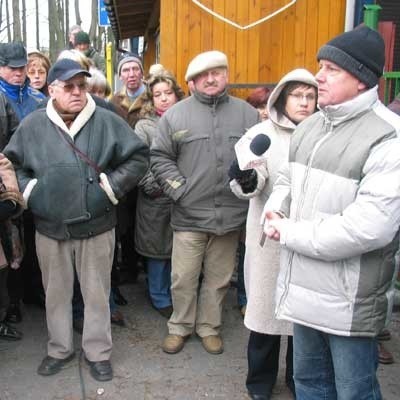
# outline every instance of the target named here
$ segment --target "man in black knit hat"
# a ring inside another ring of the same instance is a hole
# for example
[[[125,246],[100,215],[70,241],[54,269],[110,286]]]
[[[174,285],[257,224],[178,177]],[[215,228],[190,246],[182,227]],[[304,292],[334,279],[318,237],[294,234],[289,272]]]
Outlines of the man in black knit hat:
[[[264,208],[264,231],[270,239],[281,240],[281,269],[277,286],[276,317],[294,322],[294,377],[297,400],[343,399],[350,400],[382,399],[376,375],[378,352],[376,337],[389,319],[394,292],[393,283],[395,276],[395,254],[399,246],[400,202],[400,142],[399,138],[400,118],[385,107],[378,99],[377,85],[384,68],[384,43],[378,32],[364,26],[340,35],[328,42],[318,51],[319,71],[317,75],[319,112],[311,116],[298,126],[292,138],[288,163],[282,171]]]

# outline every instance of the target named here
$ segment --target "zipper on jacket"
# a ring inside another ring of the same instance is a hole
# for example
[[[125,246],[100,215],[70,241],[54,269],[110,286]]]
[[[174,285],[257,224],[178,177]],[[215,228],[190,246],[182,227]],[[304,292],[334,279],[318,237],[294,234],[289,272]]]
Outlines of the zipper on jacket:
[[[324,118],[324,124],[326,128],[326,134],[317,142],[312,151],[311,156],[307,165],[306,169],[301,188],[301,192],[298,206],[296,210],[295,221],[298,221],[300,214],[301,209],[303,208],[305,197],[305,193],[306,187],[308,183],[308,179],[311,168],[315,155],[317,151],[321,145],[332,133],[333,128],[333,124],[326,115]]]
[[[301,187],[301,192],[297,209],[295,215],[295,221],[299,221],[300,212],[303,207],[304,202],[305,198],[305,192],[307,184],[308,178],[315,155],[317,151],[323,142],[332,134],[333,128],[333,124],[331,120],[324,114],[324,126],[327,133],[317,142],[312,151],[311,156],[307,165],[306,170]],[[279,303],[276,308],[275,317],[277,314],[281,307],[282,303],[287,296],[288,290],[288,283],[290,279],[291,272],[294,255],[294,251],[291,251],[289,256],[287,272],[286,271],[285,280],[284,291],[282,295],[279,300]]]
[[[19,97],[18,95],[19,99],[19,104],[22,104],[23,98],[23,88],[22,86],[19,90]]]

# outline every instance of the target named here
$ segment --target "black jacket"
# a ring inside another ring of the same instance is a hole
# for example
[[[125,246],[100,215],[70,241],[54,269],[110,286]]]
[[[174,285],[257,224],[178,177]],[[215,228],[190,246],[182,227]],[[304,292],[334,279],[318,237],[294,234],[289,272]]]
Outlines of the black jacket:
[[[19,122],[14,110],[8,101],[4,94],[0,93],[0,150],[1,152],[9,141],[12,135],[17,127]]]
[[[46,109],[37,110],[23,120],[4,152],[14,164],[21,189],[35,218],[35,226],[40,233],[58,240],[73,238],[85,238],[102,233],[114,227],[116,223],[115,203],[138,183],[148,168],[148,148],[136,135],[126,122],[113,113],[96,106],[88,94],[88,103],[75,120],[70,129],[66,128],[50,101]],[[98,174],[69,146],[66,140],[73,141],[76,147],[98,165],[107,178],[102,177],[103,189],[100,185]]]

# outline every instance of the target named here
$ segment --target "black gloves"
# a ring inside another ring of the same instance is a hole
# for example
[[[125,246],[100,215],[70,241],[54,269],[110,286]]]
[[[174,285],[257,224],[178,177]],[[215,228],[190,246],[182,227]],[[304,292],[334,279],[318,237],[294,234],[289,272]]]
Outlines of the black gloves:
[[[232,163],[228,171],[228,175],[230,179],[231,180],[235,179],[237,180],[244,179],[248,179],[251,175],[253,170],[246,170],[242,171],[239,167],[239,165],[237,159],[235,159]]]
[[[242,189],[243,193],[247,193],[251,192],[255,190],[257,186],[257,175],[254,169],[246,170],[242,171],[239,167],[237,159],[235,159],[232,163],[228,171],[228,175],[231,180],[236,180],[240,185]]]

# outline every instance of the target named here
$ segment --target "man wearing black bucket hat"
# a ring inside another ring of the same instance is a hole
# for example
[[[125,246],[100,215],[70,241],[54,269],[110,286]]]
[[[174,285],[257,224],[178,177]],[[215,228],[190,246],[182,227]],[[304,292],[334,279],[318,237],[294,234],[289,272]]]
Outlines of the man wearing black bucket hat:
[[[115,207],[119,199],[141,179],[148,167],[148,148],[134,133],[127,123],[110,111],[96,106],[87,89],[86,77],[91,75],[73,60],[63,59],[56,62],[49,71],[48,78],[50,99],[45,109],[38,110],[23,120],[4,151],[14,164],[21,191],[34,216],[36,231],[36,246],[46,294],[46,312],[49,337],[47,354],[38,369],[38,374],[45,376],[52,375],[60,371],[74,356],[71,305],[75,269],[80,282],[85,308],[82,347],[92,375],[97,380],[104,381],[112,379],[113,374],[109,359],[112,347],[109,304],[111,268],[114,250],[114,229],[116,222]]]
[[[268,237],[281,242],[281,268],[277,286],[276,317],[294,322],[294,380],[297,400],[343,399],[350,400],[378,400],[382,399],[376,375],[378,363],[378,351],[376,337],[389,319],[394,292],[395,256],[399,246],[400,202],[400,118],[385,107],[378,99],[377,85],[384,68],[384,42],[379,33],[365,26],[335,37],[320,49],[317,56],[320,70],[317,74],[319,111],[298,126],[292,138],[288,163],[282,171],[264,208],[264,230]]]

